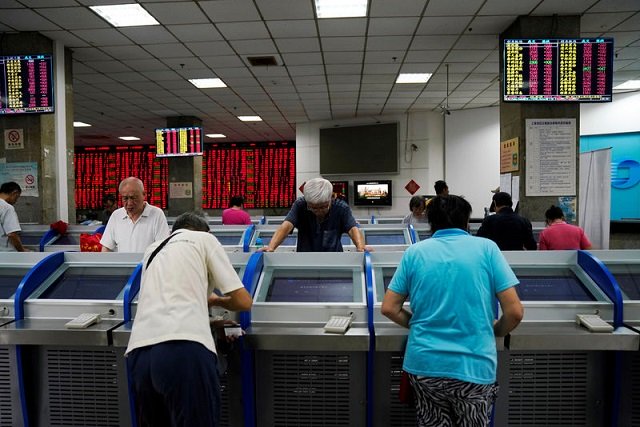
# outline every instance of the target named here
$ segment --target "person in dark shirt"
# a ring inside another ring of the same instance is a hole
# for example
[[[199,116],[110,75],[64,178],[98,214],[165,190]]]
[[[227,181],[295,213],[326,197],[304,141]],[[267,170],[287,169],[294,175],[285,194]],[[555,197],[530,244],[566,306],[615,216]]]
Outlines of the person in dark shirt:
[[[445,196],[445,197],[449,195],[449,189],[447,183],[443,180],[439,180],[435,182],[434,187],[435,192],[437,196]]]
[[[341,235],[347,233],[358,251],[365,251],[364,239],[350,208],[344,201],[332,198],[333,185],[328,181],[322,178],[315,178],[306,182],[304,186],[303,197],[296,199],[282,224],[276,231],[268,244],[262,250],[266,252],[273,252],[296,227],[298,229],[297,252],[342,252]]]
[[[510,194],[505,192],[497,192],[493,197],[496,214],[486,217],[483,221],[476,235],[493,240],[501,250],[536,250],[537,246],[536,242],[533,236],[532,226],[529,220],[515,213],[512,207],[513,205],[512,199]]]

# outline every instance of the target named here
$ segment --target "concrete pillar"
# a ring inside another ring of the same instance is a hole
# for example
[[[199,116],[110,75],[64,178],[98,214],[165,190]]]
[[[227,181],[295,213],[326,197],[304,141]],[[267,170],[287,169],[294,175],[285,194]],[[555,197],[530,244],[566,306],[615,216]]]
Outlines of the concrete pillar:
[[[579,103],[525,102],[503,102],[503,90],[501,86],[500,119],[500,141],[506,141],[513,138],[519,138],[519,149],[520,169],[511,175],[520,176],[519,190],[520,196],[519,213],[533,221],[544,221],[544,213],[552,203],[558,205],[558,196],[543,196],[527,197],[526,192],[526,172],[527,164],[526,141],[526,120],[544,118],[572,118],[576,120],[576,171],[576,194],[566,194],[566,196],[576,196],[576,216],[577,218],[579,182],[579,115],[580,109]],[[500,36],[500,47],[504,39],[513,38],[575,38],[580,37],[580,16],[521,16],[506,30]],[[500,54],[500,70],[504,70],[503,58]]]
[[[202,156],[188,156],[184,157],[169,157],[169,189],[168,216],[176,216],[188,211],[198,211],[202,209]],[[181,127],[202,126],[202,120],[196,117],[191,116],[167,117],[167,127]],[[172,197],[171,190],[172,184],[189,185],[192,187],[191,197]]]
[[[61,47],[55,50],[51,40],[35,32],[26,32],[15,34],[3,34],[3,55],[53,54],[54,59],[54,100],[60,98],[66,100],[61,104],[56,102],[55,114],[25,114],[0,116],[0,134],[4,139],[4,129],[23,129],[24,148],[16,149],[5,149],[4,143],[0,143],[0,158],[5,159],[6,163],[17,163],[21,162],[38,163],[38,197],[22,197],[15,206],[21,223],[37,223],[48,224],[60,219],[75,218],[75,202],[73,198],[75,186],[73,175],[73,117],[71,52]],[[66,127],[66,134],[56,145],[56,122]],[[64,158],[67,171],[63,177],[58,177],[60,156]],[[63,185],[68,187],[66,200],[60,200],[60,192],[58,187]],[[60,93],[59,88],[55,83],[59,78],[64,78],[64,93]],[[60,217],[62,211],[68,218]],[[66,209],[60,209],[63,204]],[[56,67],[56,60],[60,66]],[[61,115],[62,119],[56,120]]]

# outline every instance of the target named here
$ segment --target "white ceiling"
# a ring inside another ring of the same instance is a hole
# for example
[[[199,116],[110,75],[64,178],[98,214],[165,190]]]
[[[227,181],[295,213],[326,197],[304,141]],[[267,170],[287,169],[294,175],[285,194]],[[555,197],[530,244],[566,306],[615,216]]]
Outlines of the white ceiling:
[[[611,37],[615,39],[614,85],[630,79],[640,79],[640,0],[370,0],[367,18],[316,19],[312,0],[137,0],[161,25],[157,26],[114,28],[91,11],[89,5],[130,3],[134,0],[0,0],[0,32],[37,31],[73,50],[74,119],[94,125],[89,128],[75,128],[75,143],[81,145],[121,141],[114,138],[125,135],[139,136],[145,144],[154,142],[153,129],[166,126],[166,117],[180,115],[201,117],[206,133],[224,133],[232,141],[294,140],[296,122],[333,120],[439,109],[447,95],[445,64],[449,64],[449,109],[454,110],[499,105],[498,75],[498,36],[520,15],[581,15],[582,37]],[[430,72],[435,74],[427,84],[398,85],[394,83],[399,72]],[[229,86],[222,89],[197,89],[185,79],[219,77]],[[278,67],[250,67],[246,57],[275,55]],[[265,121],[248,123],[238,121],[237,115],[259,115]]]

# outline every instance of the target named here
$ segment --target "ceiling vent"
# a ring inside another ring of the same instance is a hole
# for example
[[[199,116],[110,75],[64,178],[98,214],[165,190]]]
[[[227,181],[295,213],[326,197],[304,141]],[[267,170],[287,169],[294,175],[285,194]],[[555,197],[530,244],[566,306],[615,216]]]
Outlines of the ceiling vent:
[[[278,65],[276,60],[274,56],[257,56],[255,57],[247,57],[247,59],[251,65],[252,66],[256,67],[267,66],[276,66]]]

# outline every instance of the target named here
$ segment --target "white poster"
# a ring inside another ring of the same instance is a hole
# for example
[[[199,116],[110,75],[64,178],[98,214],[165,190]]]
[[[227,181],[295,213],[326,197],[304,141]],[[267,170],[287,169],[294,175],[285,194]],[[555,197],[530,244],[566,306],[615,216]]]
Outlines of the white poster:
[[[193,195],[193,187],[192,182],[174,182],[169,184],[169,197],[173,199],[184,198],[191,198]]]
[[[36,162],[22,162],[18,163],[0,163],[0,183],[13,181],[19,184],[22,190],[21,196],[34,197],[39,197],[38,186],[38,166]]]
[[[592,243],[594,249],[609,249],[610,233],[611,180],[611,148],[580,153],[580,185],[579,208],[579,223]]]
[[[505,192],[511,194],[512,192],[511,184],[512,182],[512,174],[510,173],[503,173],[505,174],[500,174],[500,187],[499,187],[501,192]]]
[[[526,196],[549,196],[576,195],[576,120],[572,118],[565,119],[526,119]]]

